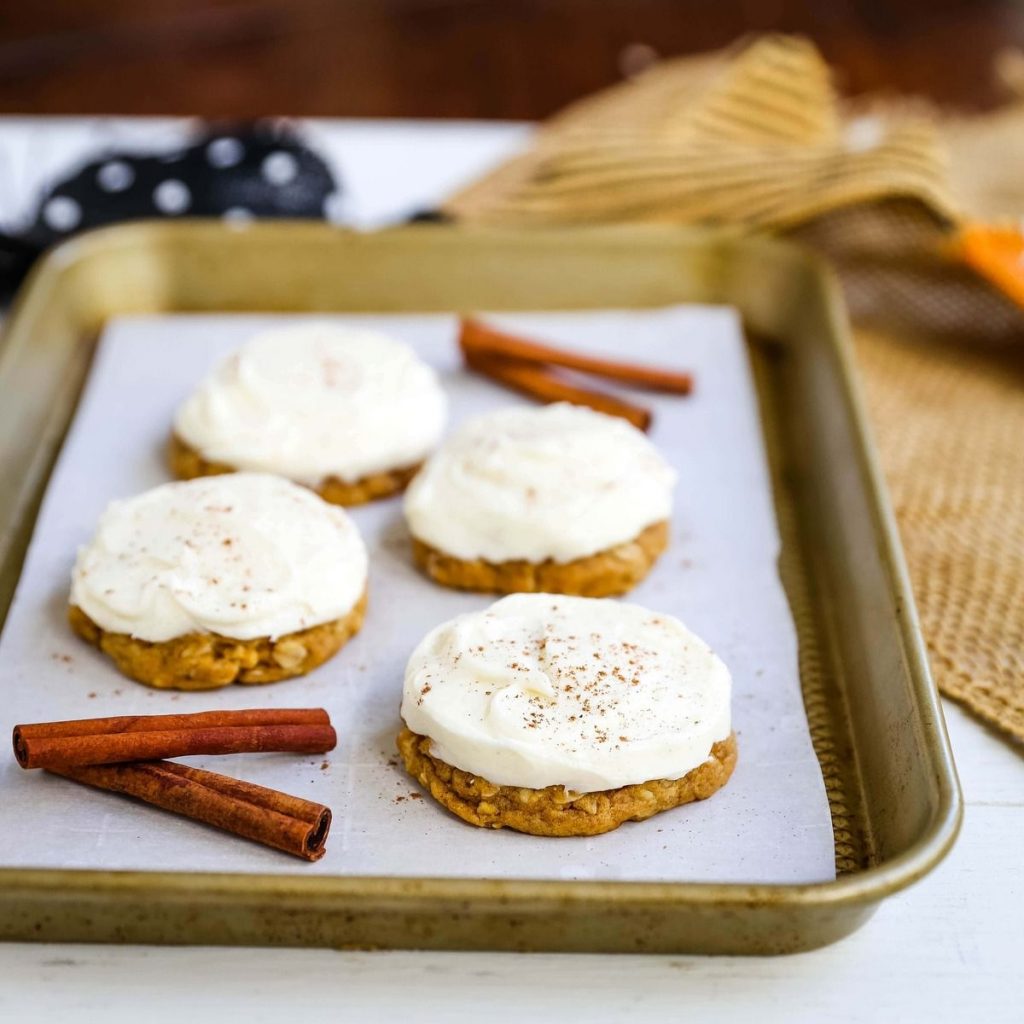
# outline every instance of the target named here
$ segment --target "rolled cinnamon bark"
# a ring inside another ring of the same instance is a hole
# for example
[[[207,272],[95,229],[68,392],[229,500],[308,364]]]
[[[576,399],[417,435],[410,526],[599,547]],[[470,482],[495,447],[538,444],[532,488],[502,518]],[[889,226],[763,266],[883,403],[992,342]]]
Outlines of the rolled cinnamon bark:
[[[470,350],[464,350],[464,359],[468,367],[521,393],[544,402],[567,402],[588,407],[597,411],[625,419],[641,430],[648,430],[653,419],[650,411],[603,392],[576,387],[540,365],[499,357],[485,356]]]
[[[498,330],[472,318],[463,318],[460,328],[460,344],[464,352],[561,367],[652,390],[684,395],[692,391],[693,379],[691,374],[681,371],[609,359],[563,349],[530,340]]]
[[[331,821],[331,811],[326,806],[274,790],[211,772],[165,761],[154,761],[149,763],[51,767],[49,772],[89,786],[131,796],[150,804],[311,861],[323,857]]]
[[[236,711],[217,711],[189,714],[118,717],[16,725],[13,732],[14,754],[23,769],[105,764],[193,755],[216,755],[249,752],[278,752],[323,753],[335,748],[337,739],[325,709],[257,709]]]

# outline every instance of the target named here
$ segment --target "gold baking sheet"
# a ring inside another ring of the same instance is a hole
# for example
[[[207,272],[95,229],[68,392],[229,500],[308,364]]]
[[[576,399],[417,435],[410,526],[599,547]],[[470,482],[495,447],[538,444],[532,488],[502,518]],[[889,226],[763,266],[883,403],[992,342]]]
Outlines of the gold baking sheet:
[[[124,226],[83,237],[55,251],[33,276],[12,315],[0,359],[0,609],[6,609],[46,478],[88,367],[91,345],[107,317],[132,312],[225,311],[377,311],[633,307],[691,301],[732,304],[741,310],[749,333],[783,543],[781,569],[800,637],[801,683],[835,824],[837,881],[807,886],[503,881],[9,870],[0,872],[0,935],[15,938],[547,949],[778,952],[823,944],[857,927],[881,898],[927,871],[950,846],[960,820],[959,795],[933,685],[929,677],[899,551],[850,376],[843,316],[831,281],[807,256],[779,243],[658,229],[557,232],[462,231],[425,226],[363,237],[316,224],[259,225],[240,231],[220,224]]]

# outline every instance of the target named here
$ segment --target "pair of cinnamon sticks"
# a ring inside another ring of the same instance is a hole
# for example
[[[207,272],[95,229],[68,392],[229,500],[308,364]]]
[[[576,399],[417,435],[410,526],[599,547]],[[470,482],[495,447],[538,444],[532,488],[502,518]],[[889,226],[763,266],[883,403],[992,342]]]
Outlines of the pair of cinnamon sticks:
[[[324,855],[332,811],[324,805],[220,774],[167,761],[171,757],[262,752],[325,753],[335,748],[338,739],[325,709],[258,709],[173,715],[115,717],[14,726],[13,750],[22,769],[39,768],[96,788],[120,793],[314,862]]]
[[[608,393],[577,386],[551,368],[555,367],[598,377],[644,389],[680,395],[689,394],[694,386],[692,376],[684,372],[592,356],[551,346],[500,331],[471,318],[461,320],[459,342],[466,367],[521,393],[545,402],[565,401],[626,419],[641,430],[648,430],[653,419],[650,410]]]

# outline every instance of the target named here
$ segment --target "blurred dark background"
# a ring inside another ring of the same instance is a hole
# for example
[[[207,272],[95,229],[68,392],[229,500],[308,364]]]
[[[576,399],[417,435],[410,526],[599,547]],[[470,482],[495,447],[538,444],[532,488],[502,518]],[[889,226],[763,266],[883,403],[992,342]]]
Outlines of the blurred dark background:
[[[311,0],[52,0],[40,3],[3,1],[0,13],[0,113],[200,114],[218,118],[265,114],[536,119],[545,116],[572,99],[620,79],[624,71],[651,59],[724,46],[744,33],[772,29],[807,33],[818,43],[848,92],[886,89],[922,93],[964,109],[990,106],[1002,98],[992,73],[993,60],[1004,49],[1024,44],[1024,6],[1007,0],[825,0]]]

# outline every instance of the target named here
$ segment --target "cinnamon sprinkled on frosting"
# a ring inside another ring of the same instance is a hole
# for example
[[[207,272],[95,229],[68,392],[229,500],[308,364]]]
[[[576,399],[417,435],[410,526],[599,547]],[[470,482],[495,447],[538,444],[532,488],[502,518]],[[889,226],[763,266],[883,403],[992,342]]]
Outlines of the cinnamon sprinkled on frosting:
[[[238,639],[273,638],[343,617],[356,605],[367,585],[367,553],[355,525],[342,509],[332,506],[307,489],[277,477],[262,474],[240,473],[163,485],[128,500],[112,502],[102,516],[92,541],[80,549],[72,579],[71,601],[105,630],[156,643],[195,632],[212,632]]]
[[[316,487],[331,477],[350,483],[370,475],[403,469],[417,464],[435,447],[443,431],[448,406],[435,371],[419,359],[409,346],[380,332],[345,327],[327,320],[287,324],[257,333],[246,344],[217,365],[176,413],[174,428],[177,436],[206,460],[244,470],[271,472]]]
[[[427,462],[409,487],[405,501],[406,516],[413,536],[449,555],[466,560],[483,559],[497,563],[512,560],[569,562],[635,539],[647,527],[669,518],[676,475],[643,433],[619,418],[563,403],[540,408],[511,407],[472,419],[461,426]]]
[[[434,757],[495,783],[533,788],[561,785],[576,792],[589,792],[662,778],[677,779],[705,761],[713,744],[730,734],[730,673],[707,645],[672,617],[654,614],[638,606],[610,601],[542,594],[517,594],[500,600],[485,611],[461,616],[431,631],[413,654],[407,666],[402,714],[411,730],[431,738]]]

